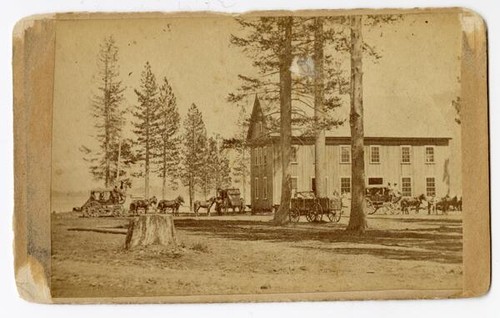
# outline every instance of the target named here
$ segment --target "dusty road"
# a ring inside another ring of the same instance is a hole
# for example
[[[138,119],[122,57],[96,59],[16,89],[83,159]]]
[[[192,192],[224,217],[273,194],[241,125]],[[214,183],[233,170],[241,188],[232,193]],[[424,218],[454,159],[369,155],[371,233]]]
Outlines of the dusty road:
[[[374,215],[368,217],[369,229],[364,237],[349,236],[343,231],[349,219],[343,216],[339,224],[326,223],[312,224],[302,219],[300,223],[277,228],[269,222],[271,215],[260,215],[180,217],[175,218],[176,231],[182,248],[180,253],[155,249],[128,251],[123,249],[125,238],[124,232],[129,220],[125,218],[83,219],[72,213],[54,214],[52,222],[53,233],[52,254],[52,288],[54,297],[148,296],[212,294],[267,293],[396,289],[459,289],[462,285],[462,224],[460,211],[446,216],[430,216],[422,213],[415,215]],[[117,234],[69,230],[82,227],[114,230]]]

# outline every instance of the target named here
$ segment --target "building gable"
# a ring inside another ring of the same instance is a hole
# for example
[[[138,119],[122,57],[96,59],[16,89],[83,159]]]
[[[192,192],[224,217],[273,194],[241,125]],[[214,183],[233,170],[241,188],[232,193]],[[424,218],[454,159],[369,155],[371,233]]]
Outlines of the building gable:
[[[260,103],[258,96],[256,94],[253,107],[250,119],[249,129],[247,135],[247,141],[252,141],[257,139],[265,134],[267,130],[266,122],[264,114],[262,109]]]

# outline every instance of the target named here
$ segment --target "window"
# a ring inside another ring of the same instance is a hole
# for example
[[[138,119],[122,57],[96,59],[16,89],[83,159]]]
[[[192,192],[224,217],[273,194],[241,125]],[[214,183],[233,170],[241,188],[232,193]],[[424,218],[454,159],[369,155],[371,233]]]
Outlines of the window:
[[[426,180],[426,195],[431,197],[436,195],[436,189],[435,178],[433,177],[427,177]]]
[[[311,192],[312,190],[315,194],[316,192],[316,181],[315,177],[311,177]]]
[[[349,177],[342,177],[340,180],[341,185],[340,190],[341,190],[341,194],[347,193],[351,193],[351,178]]]
[[[290,162],[293,163],[297,163],[297,154],[298,148],[294,146],[291,147]]]
[[[267,194],[268,190],[267,177],[263,177],[263,199],[267,199],[268,193]]]
[[[409,146],[402,146],[401,149],[401,163],[407,164],[411,163],[411,147]]]
[[[425,147],[425,163],[429,164],[433,164],[435,162],[434,151],[434,147],[430,146],[426,146],[428,147]]]
[[[254,188],[254,198],[257,199],[259,198],[259,178],[257,177],[255,177]]]
[[[368,178],[368,185],[383,185],[383,178],[379,177],[372,177]]]
[[[351,161],[351,153],[350,146],[340,146],[340,163],[350,163]]]
[[[266,150],[268,149],[264,148],[263,149],[263,164],[266,165],[267,165],[267,152]]]
[[[375,164],[381,163],[380,162],[380,147],[378,146],[371,146],[370,149],[370,163]]]
[[[412,181],[411,177],[402,177],[401,181],[401,188],[402,196],[411,197],[412,195]]]

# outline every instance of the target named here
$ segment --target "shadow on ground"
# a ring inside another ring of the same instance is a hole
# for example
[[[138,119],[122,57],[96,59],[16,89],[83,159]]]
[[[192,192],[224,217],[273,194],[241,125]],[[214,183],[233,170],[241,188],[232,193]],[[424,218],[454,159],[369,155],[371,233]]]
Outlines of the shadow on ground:
[[[434,220],[414,218],[402,218],[400,220],[391,218],[391,221],[401,222],[401,229],[390,229],[386,230],[368,229],[364,235],[360,236],[347,233],[342,225],[326,223],[302,223],[283,226],[276,226],[269,222],[246,220],[180,219],[175,221],[176,229],[235,240],[248,241],[262,241],[300,243],[294,246],[309,249],[317,249],[329,253],[356,255],[365,254],[387,259],[429,261],[440,263],[458,264],[462,262],[462,229],[460,220],[438,219]],[[410,229],[404,228],[406,223],[418,223],[421,227]]]

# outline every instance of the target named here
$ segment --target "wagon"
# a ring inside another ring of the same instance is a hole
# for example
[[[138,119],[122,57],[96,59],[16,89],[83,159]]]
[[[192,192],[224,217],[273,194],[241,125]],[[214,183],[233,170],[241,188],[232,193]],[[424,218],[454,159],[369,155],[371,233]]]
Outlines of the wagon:
[[[123,205],[125,198],[121,193],[113,189],[92,189],[90,192],[89,199],[84,203],[80,209],[83,217],[123,216],[125,212]]]
[[[322,220],[324,214],[326,214],[328,218],[331,222],[339,222],[342,212],[342,202],[341,198],[337,196],[333,198],[321,197],[316,197],[314,192],[298,192],[296,197],[291,199],[291,202],[289,218],[291,222],[299,222],[300,216],[304,215],[309,222],[318,222]]]

